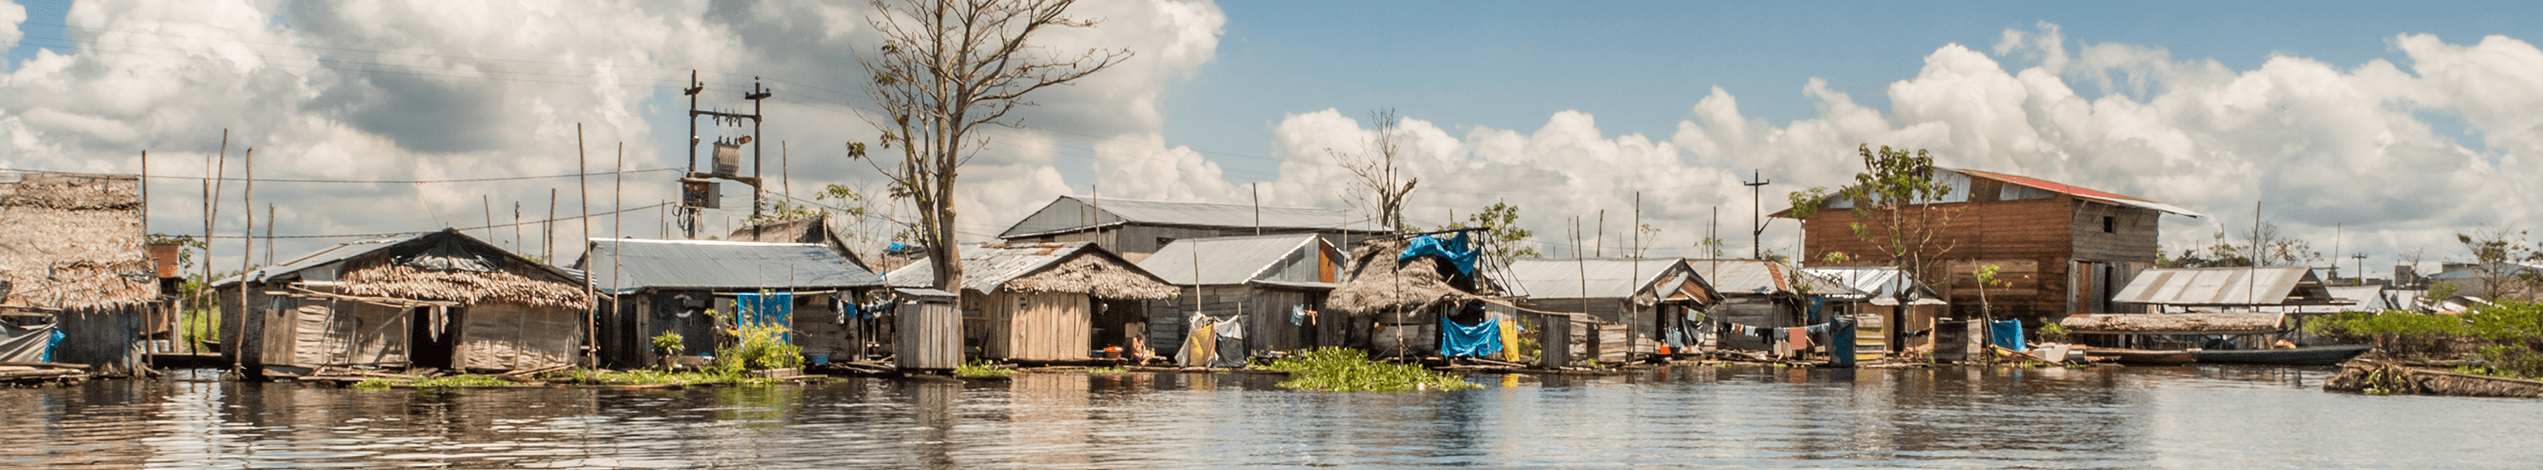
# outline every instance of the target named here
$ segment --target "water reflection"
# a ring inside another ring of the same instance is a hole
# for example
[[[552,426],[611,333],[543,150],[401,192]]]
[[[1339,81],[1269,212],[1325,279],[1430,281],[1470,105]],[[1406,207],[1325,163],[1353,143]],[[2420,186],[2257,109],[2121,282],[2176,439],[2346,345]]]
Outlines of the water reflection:
[[[1463,465],[1558,467],[1584,465],[2127,468],[2159,467],[2500,466],[2542,457],[2534,421],[2494,418],[2537,415],[2543,405],[2527,400],[2355,396],[2318,391],[2327,370],[2244,367],[2058,369],[1968,368],[1881,370],[1684,366],[1613,376],[1477,375],[1484,390],[1422,394],[1322,394],[1278,390],[1278,376],[1250,374],[1023,374],[1006,381],[848,380],[824,385],[633,391],[550,388],[486,389],[454,394],[225,382],[192,373],[161,381],[100,381],[64,388],[0,390],[1,467],[129,468],[372,467],[693,468],[697,467],[1084,468],[1303,466],[1392,467]]]

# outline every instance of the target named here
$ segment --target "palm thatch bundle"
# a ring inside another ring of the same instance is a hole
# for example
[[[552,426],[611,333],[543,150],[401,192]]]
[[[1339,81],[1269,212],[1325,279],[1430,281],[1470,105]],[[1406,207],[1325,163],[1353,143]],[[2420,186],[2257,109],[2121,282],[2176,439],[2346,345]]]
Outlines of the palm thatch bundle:
[[[1001,289],[1010,291],[1085,294],[1103,298],[1159,300],[1173,297],[1179,291],[1176,286],[1157,281],[1153,276],[1134,271],[1135,267],[1116,262],[1107,257],[1089,254],[1074,257],[1055,266],[1045,268],[1041,272],[1011,280],[1002,285]]]
[[[1373,241],[1355,248],[1348,276],[1331,292],[1326,308],[1350,314],[1375,313],[1392,310],[1418,310],[1443,303],[1482,298],[1474,294],[1454,288],[1441,273],[1446,268],[1440,260],[1428,256],[1398,263],[1397,256],[1408,245],[1403,239]]]
[[[486,303],[506,303],[538,307],[587,309],[593,299],[583,287],[569,282],[535,279],[518,265],[507,265],[502,271],[490,272],[422,270],[396,263],[383,263],[346,272],[340,279],[345,285],[347,294],[366,296],[454,301],[470,305]]]
[[[11,287],[0,303],[54,309],[77,310],[121,307],[148,302],[160,294],[145,248],[146,240],[138,194],[139,180],[136,176],[47,173],[10,173],[17,182],[0,182],[0,220],[9,222],[0,228],[0,279]]]
[[[2282,330],[2285,316],[2278,314],[2101,314],[2097,315],[2077,315],[2064,318],[2058,323],[2074,333],[2091,334],[2197,334],[2262,333]]]

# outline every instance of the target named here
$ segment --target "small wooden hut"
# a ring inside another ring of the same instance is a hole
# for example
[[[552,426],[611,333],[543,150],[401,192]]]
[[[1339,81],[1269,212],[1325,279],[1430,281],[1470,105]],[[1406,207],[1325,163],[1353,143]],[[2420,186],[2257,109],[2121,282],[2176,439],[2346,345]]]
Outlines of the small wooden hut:
[[[1710,282],[1722,296],[1722,303],[1713,307],[1708,316],[1718,329],[1722,323],[1759,328],[1785,328],[1806,326],[1826,319],[1813,317],[1831,294],[1860,294],[1832,280],[1804,273],[1797,268],[1778,261],[1750,259],[1691,260],[1687,261],[1690,269]],[[1763,339],[1750,335],[1715,335],[1716,347],[1722,349],[1767,350],[1773,347]]]
[[[49,336],[58,330],[64,338],[46,346],[52,362],[86,364],[103,375],[125,375],[141,366],[145,314],[161,291],[145,249],[144,202],[139,196],[140,178],[130,175],[112,175],[0,171],[0,220],[8,223],[0,232],[0,322],[9,323],[0,333],[0,342],[26,335]],[[28,341],[51,341],[33,336]]]
[[[1933,329],[1947,311],[1948,303],[1930,287],[1893,266],[1804,267],[1804,272],[1845,285],[1860,293],[1834,297],[1835,301],[1851,305],[1840,310],[1850,310],[1856,318],[1855,352],[1858,360],[1877,360],[1896,351],[1907,351],[1931,343],[1931,336],[1910,334]]]
[[[1176,294],[1175,286],[1114,254],[1086,242],[970,245],[960,250],[965,275],[959,305],[963,313],[966,346],[977,348],[980,357],[1000,360],[1046,362],[1082,361],[1093,358],[1089,352],[1103,347],[1094,334],[1097,317],[1141,317],[1142,301],[1170,298]],[[935,282],[931,263],[918,262],[889,273],[885,278],[895,287],[927,287]]]
[[[507,371],[579,364],[593,298],[578,275],[522,257],[452,229],[437,232],[348,243],[213,284],[222,301],[223,358],[270,376],[303,376],[322,368],[426,368],[481,371]]]
[[[1141,268],[1178,285],[1185,295],[1146,303],[1146,318],[1098,321],[1099,335],[1112,331],[1143,338],[1151,348],[1170,348],[1185,341],[1192,315],[1204,315],[1215,321],[1241,320],[1243,351],[1220,351],[1238,357],[1272,351],[1287,351],[1321,344],[1315,333],[1317,315],[1335,284],[1344,257],[1341,251],[1314,233],[1287,234],[1175,240],[1138,264]]]

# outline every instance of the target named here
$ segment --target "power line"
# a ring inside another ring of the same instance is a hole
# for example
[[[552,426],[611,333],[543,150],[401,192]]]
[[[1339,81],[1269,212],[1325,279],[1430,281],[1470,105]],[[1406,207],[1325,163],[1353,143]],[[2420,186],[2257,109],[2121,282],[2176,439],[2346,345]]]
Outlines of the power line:
[[[603,176],[615,174],[607,172],[598,172],[579,175],[575,174],[508,177],[496,177],[432,180],[347,180],[313,179],[259,178],[256,182],[309,183],[387,184],[430,184],[505,181],[541,179],[566,178],[581,176]],[[149,179],[167,179],[197,181],[211,179],[222,181],[245,181],[245,178],[219,178],[164,175],[150,175]],[[653,169],[630,170],[623,173],[642,173],[672,171],[679,171],[679,168],[651,168]],[[45,173],[72,173],[58,171],[12,168],[0,168],[6,171]]]
[[[441,230],[425,230],[419,231],[354,234],[302,235],[282,235],[259,237],[236,235],[214,235],[208,238],[219,239],[262,238],[269,239],[318,239],[341,238],[378,238],[436,232]],[[458,227],[448,228],[463,231],[502,228],[574,220],[580,219],[584,217],[560,217],[541,220],[467,227]],[[670,203],[657,203],[659,204],[628,208],[610,212],[589,214],[591,216],[601,216],[652,209],[668,205]]]

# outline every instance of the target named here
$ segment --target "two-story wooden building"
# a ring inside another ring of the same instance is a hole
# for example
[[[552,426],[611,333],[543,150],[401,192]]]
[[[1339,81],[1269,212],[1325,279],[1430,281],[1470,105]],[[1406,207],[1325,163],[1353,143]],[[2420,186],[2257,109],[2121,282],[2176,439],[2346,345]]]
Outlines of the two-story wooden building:
[[[2054,315],[2119,311],[2110,299],[2138,273],[2153,267],[2158,255],[2159,224],[2162,213],[2201,218],[2199,213],[2154,201],[2023,176],[1962,169],[1936,168],[1934,177],[1952,190],[1936,200],[1918,202],[1939,209],[1933,214],[1949,216],[1932,245],[1940,252],[1928,252],[1939,272],[1922,273],[1928,279],[1939,279],[1954,316],[1973,317],[1980,313],[1980,292],[1973,272],[1985,265],[1999,266],[1998,278],[2010,285],[1988,287],[1985,293],[1997,317],[2034,318]],[[1859,221],[1876,228],[1875,222],[1859,220],[1851,210],[1855,201],[1833,198],[1820,211],[1803,221],[1805,260],[1827,260],[1830,253],[1844,253],[1850,260],[1832,265],[1890,265],[1879,244],[1859,238],[1851,227]],[[1775,216],[1791,217],[1789,210]]]

